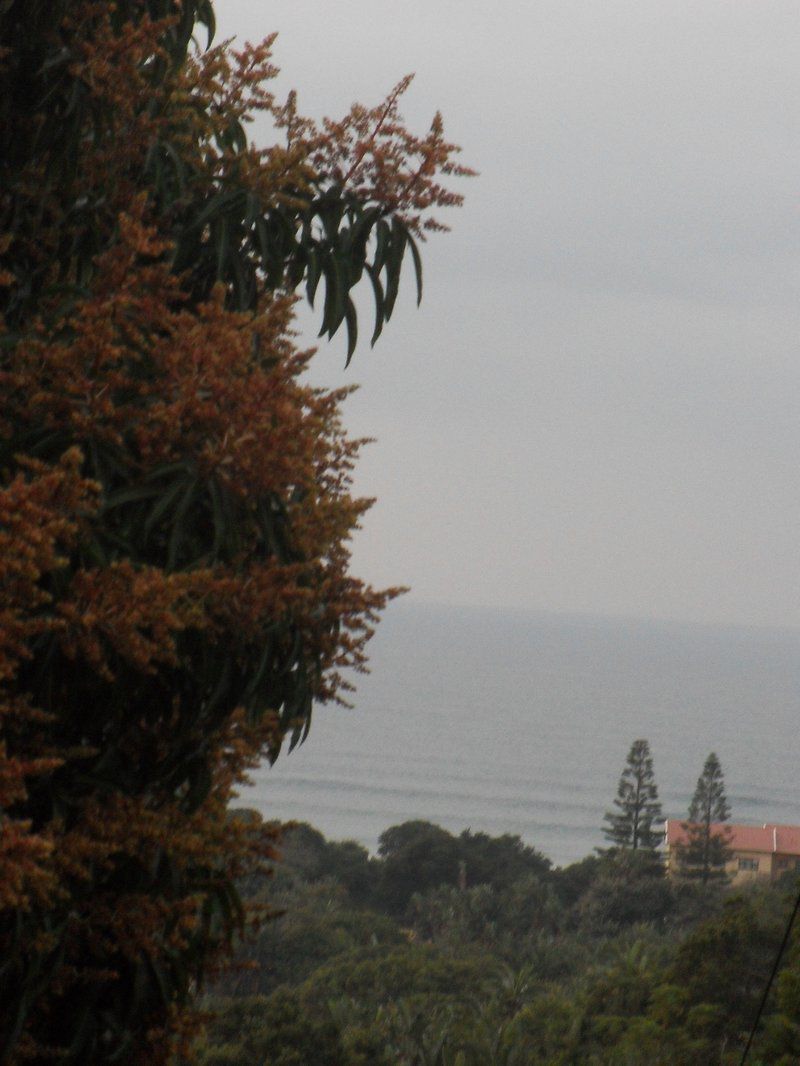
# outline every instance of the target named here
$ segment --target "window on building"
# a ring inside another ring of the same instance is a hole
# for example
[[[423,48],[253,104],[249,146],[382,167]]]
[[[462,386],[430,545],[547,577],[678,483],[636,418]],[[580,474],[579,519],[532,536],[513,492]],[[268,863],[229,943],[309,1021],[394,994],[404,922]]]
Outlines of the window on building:
[[[757,871],[759,867],[759,860],[750,858],[739,858],[738,863],[738,869],[741,871]]]

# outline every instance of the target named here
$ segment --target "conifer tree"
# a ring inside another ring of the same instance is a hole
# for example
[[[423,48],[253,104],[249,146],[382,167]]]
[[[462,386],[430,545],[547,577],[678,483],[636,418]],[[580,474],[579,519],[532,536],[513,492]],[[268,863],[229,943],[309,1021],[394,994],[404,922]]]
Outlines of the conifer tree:
[[[604,830],[606,837],[619,848],[635,850],[654,851],[662,839],[662,812],[654,777],[653,764],[648,741],[644,739],[637,739],[633,743],[628,754],[626,767],[621,775],[614,804],[617,810],[606,812],[605,819],[608,825]]]
[[[710,879],[724,876],[726,863],[730,856],[729,840],[731,832],[723,825],[730,817],[730,809],[725,793],[723,773],[717,755],[712,751],[706,760],[689,807],[688,820],[681,824],[687,835],[687,842],[679,852],[682,869],[687,875],[700,878],[704,884]]]

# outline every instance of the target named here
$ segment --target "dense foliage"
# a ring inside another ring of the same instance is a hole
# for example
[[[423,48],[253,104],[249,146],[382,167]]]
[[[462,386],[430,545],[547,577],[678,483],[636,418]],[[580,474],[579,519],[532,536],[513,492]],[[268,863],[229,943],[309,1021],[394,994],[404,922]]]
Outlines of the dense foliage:
[[[307,825],[286,828],[281,847],[283,857],[270,880],[251,879],[245,889],[251,899],[286,909],[283,917],[264,926],[239,955],[239,965],[220,981],[206,1003],[212,1014],[200,1051],[204,1066],[289,1066],[606,1066],[659,1066],[738,1065],[792,905],[795,884],[752,885],[742,893],[715,883],[668,879],[647,854],[627,849],[557,869],[516,837],[463,833],[457,836],[426,822],[409,822],[386,831],[375,859],[355,843],[332,843]],[[795,946],[783,967],[748,1063],[790,1066],[800,1054],[800,957]],[[425,881],[409,896],[408,889],[422,863]]]
[[[360,444],[345,437],[338,408],[347,391],[327,393],[309,387],[302,376],[308,357],[291,342],[294,292],[321,297],[324,334],[346,325],[353,350],[357,325],[350,290],[365,278],[375,296],[375,336],[392,313],[405,254],[421,280],[415,237],[438,225],[429,210],[459,201],[438,182],[457,170],[437,119],[422,139],[404,129],[396,108],[402,85],[382,104],[318,126],[272,96],[270,45],[200,47],[214,30],[210,0],[7,0],[0,5],[0,1006],[0,1061],[55,1057],[64,1062],[163,1062],[191,1024],[191,995],[243,919],[234,879],[271,850],[271,831],[225,815],[232,789],[259,756],[276,757],[286,736],[296,743],[308,727],[313,699],[341,698],[344,667],[362,668],[370,629],[392,590],[374,591],[350,574],[348,540],[368,502],[351,496],[350,472]],[[257,110],[273,119],[277,143],[262,149],[249,144],[244,126]]]

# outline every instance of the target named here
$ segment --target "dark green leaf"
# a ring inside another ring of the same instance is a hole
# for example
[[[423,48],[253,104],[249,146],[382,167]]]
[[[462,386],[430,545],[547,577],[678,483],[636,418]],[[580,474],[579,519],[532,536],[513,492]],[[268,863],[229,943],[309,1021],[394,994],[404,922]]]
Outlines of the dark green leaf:
[[[357,344],[358,331],[356,310],[351,298],[348,296],[345,307],[345,312],[348,340],[348,345],[347,356],[345,366],[349,366],[351,360]]]

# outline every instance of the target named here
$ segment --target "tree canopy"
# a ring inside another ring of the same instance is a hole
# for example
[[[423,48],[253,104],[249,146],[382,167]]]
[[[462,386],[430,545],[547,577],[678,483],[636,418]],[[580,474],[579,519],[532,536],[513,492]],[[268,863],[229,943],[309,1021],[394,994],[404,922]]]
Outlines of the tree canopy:
[[[306,825],[286,829],[283,859],[270,880],[251,879],[246,890],[287,910],[262,928],[239,952],[241,963],[211,989],[209,1026],[201,1042],[203,1066],[337,1061],[342,1066],[394,1066],[399,1063],[463,1066],[607,1063],[634,1066],[697,1066],[700,1062],[738,1066],[795,899],[783,885],[760,882],[732,890],[721,880],[710,885],[659,875],[642,850],[622,849],[554,870],[531,848],[523,868],[518,838],[478,835],[481,852],[494,860],[490,877],[467,885],[455,883],[451,860],[443,861],[443,843],[465,839],[422,821],[387,829],[385,854],[363,860],[358,879],[352,877],[353,844],[330,842]],[[800,1045],[799,957],[796,943],[787,953],[753,1048],[753,1062],[788,1065],[797,1062]],[[427,877],[401,914],[388,882],[404,890],[405,871],[395,858],[411,845]]]
[[[373,590],[350,573],[349,538],[370,502],[353,497],[349,478],[360,445],[345,434],[339,408],[348,390],[318,391],[302,379],[309,358],[293,344],[292,313],[297,290],[322,301],[321,333],[347,328],[351,355],[358,328],[350,291],[365,278],[375,297],[374,339],[391,316],[406,255],[422,285],[417,239],[440,225],[430,211],[460,201],[440,180],[460,172],[438,118],[422,138],[405,130],[397,108],[406,80],[380,106],[317,125],[271,93],[270,45],[213,45],[214,15],[210,0],[122,0],[112,6],[81,0],[10,0],[0,6],[0,938],[0,1061],[52,1054],[69,1063],[164,1062],[192,1027],[191,996],[244,919],[233,878],[270,853],[271,831],[227,814],[228,799],[254,762],[305,736],[314,700],[342,700],[348,686],[343,670],[364,668],[366,640],[393,590]],[[276,143],[260,148],[249,142],[245,126],[257,111],[272,118]]]

